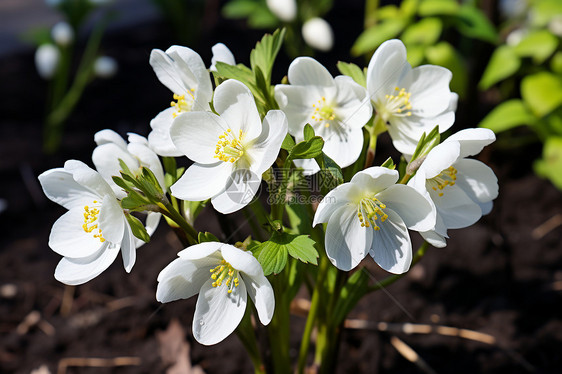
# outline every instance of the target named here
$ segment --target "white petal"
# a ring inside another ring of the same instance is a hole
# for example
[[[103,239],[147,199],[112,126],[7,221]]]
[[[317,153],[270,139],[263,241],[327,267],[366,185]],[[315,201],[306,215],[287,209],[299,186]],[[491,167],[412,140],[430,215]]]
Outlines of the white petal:
[[[141,165],[150,169],[155,176],[163,190],[165,190],[165,186],[164,171],[161,163],[159,158],[156,153],[145,144],[141,143],[131,142],[128,146],[128,152],[139,160]]]
[[[304,176],[308,176],[313,175],[320,171],[320,168],[318,164],[315,160],[316,159],[295,159],[294,162],[295,166],[302,169],[302,173]]]
[[[433,206],[427,200],[425,197],[412,187],[400,184],[396,184],[391,186],[375,196],[381,201],[386,204],[388,208],[396,213],[406,225],[409,229],[417,231],[426,231],[431,229],[435,226],[436,214]]]
[[[220,137],[228,130],[228,125],[221,117],[209,112],[188,112],[180,115],[174,120],[170,130],[170,136],[175,147],[193,161],[203,164],[212,164],[218,161],[215,151]],[[235,136],[238,136],[238,132],[234,131]]]
[[[260,176],[275,162],[284,139],[287,134],[288,128],[287,118],[283,112],[279,110],[270,110],[264,118],[262,131],[260,135],[252,144],[248,146],[247,152],[248,156],[251,160],[251,170]]]
[[[92,160],[97,170],[100,174],[110,185],[114,185],[119,190],[121,189],[115,185],[112,180],[112,176],[120,176],[121,167],[119,160],[120,158],[127,166],[133,172],[139,169],[139,161],[129,153],[126,148],[122,148],[118,145],[114,143],[106,143],[96,147],[92,154]]]
[[[204,242],[189,247],[179,252],[178,255],[181,258],[187,260],[200,260],[204,258],[208,257],[212,255],[223,247],[229,245],[224,243],[216,242]],[[220,254],[216,254],[218,255],[213,258],[222,258]],[[220,262],[220,260],[217,261]]]
[[[49,247],[55,252],[63,256],[73,258],[81,258],[90,256],[97,252],[104,244],[97,238],[93,237],[94,233],[87,233],[82,226],[84,223],[84,208],[77,207],[70,210],[60,217],[53,225],[49,238]]]
[[[305,124],[312,121],[312,116],[314,112],[314,108],[312,105],[317,103],[314,99],[315,95],[311,94],[311,90],[309,86],[305,87],[301,86],[287,85],[275,85],[275,97],[280,107],[286,115],[288,120],[288,130],[291,135],[298,137],[302,137],[302,134]]]
[[[127,145],[126,141],[117,133],[114,131],[109,129],[105,129],[97,132],[94,136],[95,143],[99,146],[103,144],[112,143],[118,146],[123,149],[126,149]]]
[[[196,262],[179,258],[173,261],[162,270],[158,276],[158,284],[156,294],[156,298],[159,302],[164,303],[174,301],[180,299],[186,299],[199,293],[202,285],[210,279],[210,272],[211,266],[201,266]]]
[[[442,248],[446,247],[446,241],[444,237],[434,231],[428,231],[424,232],[420,232],[421,235],[424,239],[426,241],[431,245],[437,248]]]
[[[379,223],[380,230],[375,232],[374,231],[372,245],[369,252],[379,266],[389,272],[396,274],[401,274],[409,270],[412,259],[412,249],[409,234],[405,224],[397,213],[393,212],[390,208],[384,211],[389,215],[388,219],[384,222]]]
[[[151,53],[149,61],[160,82],[173,92],[179,94],[187,93],[185,86],[177,70],[172,59],[162,50],[154,49]]]
[[[158,155],[169,157],[176,157],[183,156],[183,153],[175,147],[170,136],[170,129],[174,119],[175,108],[169,107],[158,114],[155,118],[151,120],[150,125],[152,129],[148,136],[149,145]]]
[[[462,158],[478,154],[482,150],[484,146],[488,145],[495,141],[495,135],[493,131],[485,128],[472,128],[468,129],[462,130],[452,135],[444,141],[446,142],[451,141],[458,141],[461,146],[461,153],[460,157]]]
[[[214,107],[216,111],[237,136],[240,130],[242,130],[246,142],[251,141],[259,136],[261,132],[262,124],[255,102],[254,98],[250,90],[242,83],[233,79],[229,79],[221,84],[216,88],[213,100]]]
[[[462,228],[470,226],[480,219],[482,213],[478,204],[471,200],[459,186],[455,185],[453,186],[448,186],[442,190],[444,196],[438,196],[437,192],[429,191],[432,198],[436,206],[438,212],[444,223],[447,228]]]
[[[324,66],[314,59],[310,57],[298,57],[289,65],[288,77],[289,81],[292,85],[313,86],[320,86],[331,87],[335,85],[334,79],[327,69]]]
[[[460,152],[460,144],[457,142],[446,142],[436,146],[430,151],[420,168],[425,174],[426,179],[430,179],[435,177],[438,175],[444,170],[448,168],[459,158]]]
[[[333,48],[334,38],[333,31],[329,23],[323,19],[318,17],[314,17],[307,20],[303,25],[301,30],[304,41],[312,48],[325,52],[329,51]]]
[[[55,270],[55,278],[62,283],[70,285],[77,285],[85,283],[99,275],[112,264],[120,250],[120,246],[106,241],[97,253],[87,258],[72,259],[67,257],[62,258]]]
[[[497,198],[499,188],[497,178],[492,169],[480,161],[472,159],[460,159],[453,165],[458,171],[456,182],[473,201],[480,203],[485,203]]]
[[[196,163],[189,167],[179,180],[173,185],[170,188],[172,195],[183,200],[194,201],[202,201],[212,197],[223,191],[233,170],[233,164],[220,161],[212,165],[204,165]]]
[[[98,196],[75,181],[71,173],[62,168],[56,168],[43,172],[38,178],[41,185],[46,196],[52,201],[59,204],[67,209],[79,207],[83,208],[84,204],[91,204],[92,201],[98,199]]]
[[[337,90],[336,102],[337,102],[336,114],[344,126],[351,128],[361,128],[368,122],[372,115],[372,106],[366,89],[355,82],[351,77],[345,76],[337,76],[335,79]]]
[[[356,185],[364,191],[370,193],[377,193],[393,185],[397,182],[399,175],[397,171],[382,167],[370,167],[355,174],[352,178],[350,182]]]
[[[223,191],[212,197],[211,202],[214,208],[218,211],[224,214],[230,214],[243,208],[251,202],[256,194],[261,183],[261,173],[259,176],[247,169],[238,169],[233,171],[227,180]]]
[[[127,273],[131,271],[136,261],[136,245],[135,238],[132,232],[131,228],[125,218],[123,218],[124,222],[124,232],[123,239],[121,242],[121,251],[124,267]]]
[[[248,277],[245,274],[243,277],[247,290],[257,310],[260,321],[263,325],[267,325],[271,321],[275,308],[275,300],[273,288],[265,276],[262,273],[256,276]]]
[[[399,80],[412,69],[406,59],[406,48],[400,40],[394,39],[385,42],[381,44],[372,57],[368,66],[367,73],[367,89],[369,93],[369,97],[376,102],[380,99],[384,99],[386,94],[392,93]]]
[[[102,202],[99,215],[99,227],[101,230],[102,236],[108,241],[114,243],[120,243],[123,239],[125,227],[124,214],[122,209],[114,196],[105,196]]]
[[[319,204],[316,211],[313,222],[313,226],[315,226],[319,223],[325,223],[334,215],[336,210],[346,205],[357,205],[354,201],[361,191],[356,185],[349,183],[345,183],[331,190],[322,200]]]
[[[224,244],[226,245],[221,246],[220,249],[222,255],[225,261],[229,263],[233,268],[242,272],[246,274],[250,277],[256,277],[263,276],[263,270],[260,264],[257,259],[253,256],[251,252],[244,251],[231,245]]]
[[[363,143],[363,130],[360,128],[350,128],[346,131],[333,132],[329,137],[324,138],[325,143],[324,145],[323,152],[331,158],[342,168],[346,167],[354,163],[359,157],[362,151]]]
[[[449,107],[451,94],[449,83],[452,77],[452,73],[447,69],[439,66],[431,65],[424,65],[412,69],[404,81],[399,83],[400,88],[404,88],[411,93],[412,112],[419,116],[426,117],[433,117],[445,111]]]
[[[212,61],[211,59],[212,64],[210,68],[211,71],[216,71],[216,62],[222,62],[230,65],[234,65],[236,64],[234,55],[232,53],[223,43],[217,43],[211,48],[212,52]]]
[[[247,299],[247,292],[244,282],[240,281],[239,285],[233,288],[232,294],[227,293],[226,282],[218,287],[212,287],[212,281],[210,280],[202,286],[197,302],[194,316],[192,329],[194,338],[200,343],[204,345],[212,345],[220,342],[230,335],[236,328],[240,322],[245,312]]]
[[[75,181],[79,184],[101,197],[104,196],[109,195],[113,196],[113,192],[111,188],[101,175],[80,161],[72,160],[65,161],[64,169],[72,174]]]
[[[327,255],[334,266],[341,270],[348,271],[356,267],[368,253],[373,237],[373,229],[361,226],[359,219],[357,215],[356,206],[352,205],[347,205],[341,207],[334,212],[330,218],[326,230],[326,251]]]

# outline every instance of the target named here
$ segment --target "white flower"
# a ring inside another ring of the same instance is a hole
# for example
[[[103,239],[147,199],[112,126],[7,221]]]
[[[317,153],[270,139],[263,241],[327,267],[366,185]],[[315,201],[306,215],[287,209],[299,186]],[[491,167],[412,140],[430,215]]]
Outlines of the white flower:
[[[101,56],[95,59],[94,66],[94,73],[97,77],[104,78],[104,79],[113,77],[116,73],[118,69],[117,61],[113,58],[108,56]]]
[[[483,147],[495,141],[495,134],[489,129],[478,128],[459,131],[431,150],[417,171],[415,176],[407,183],[422,193],[435,205],[437,213],[436,225],[434,229],[421,233],[425,240],[436,247],[446,247],[447,229],[463,228],[473,224],[492,209],[493,201],[498,195],[498,188],[497,179],[492,170],[481,162],[467,157],[479,153]]]
[[[61,21],[54,25],[51,30],[51,34],[52,38],[58,45],[63,46],[67,46],[71,44],[74,40],[74,31],[72,27],[67,22]]]
[[[225,63],[229,65],[236,65],[235,58],[231,51],[229,50],[227,46],[222,43],[216,43],[212,48],[212,57],[210,70],[216,72],[216,63],[221,62]]]
[[[321,51],[326,52],[332,49],[333,45],[333,40],[334,38],[332,28],[328,22],[321,18],[316,17],[306,21],[303,25],[302,30],[302,35],[304,40],[309,46],[313,48]]]
[[[181,156],[182,153],[176,150],[170,139],[169,131],[173,121],[180,113],[194,111],[210,111],[209,103],[213,95],[213,91],[210,76],[201,57],[194,51],[186,47],[172,46],[165,52],[156,49],[151,52],[150,63],[161,83],[172,91],[174,100],[169,108],[159,113],[150,123],[152,130],[148,137],[150,146],[160,155],[174,157]]]
[[[367,88],[377,115],[386,124],[394,146],[397,150],[407,155],[412,155],[422,134],[439,125],[439,132],[445,131],[453,124],[458,96],[450,91],[449,85],[452,75],[448,69],[439,66],[425,65],[412,69],[406,58],[406,48],[400,40],[390,40],[383,43],[376,51],[369,64],[367,74]]]
[[[270,10],[276,17],[285,22],[290,22],[294,20],[296,16],[297,12],[297,5],[296,0],[266,0],[266,4]]]
[[[251,253],[246,252],[231,245],[215,242],[207,242],[192,246],[178,253],[179,258],[171,262],[158,276],[158,285],[156,295],[157,300],[163,303],[181,299],[186,299],[199,293],[192,328],[195,339],[202,344],[207,345],[215,344],[223,340],[233,332],[240,322],[246,309],[248,293],[256,308],[261,323],[266,325],[270,322],[274,312],[275,304],[274,292],[259,263]]]
[[[119,163],[119,158],[126,164],[130,171],[136,175],[141,173],[142,167],[146,167],[152,171],[159,183],[162,189],[165,190],[165,185],[164,172],[159,158],[149,146],[146,138],[132,133],[128,133],[129,145],[124,141],[122,137],[112,130],[106,129],[96,133],[94,139],[98,146],[94,150],[92,156],[92,160],[97,170],[100,174],[112,188],[117,198],[121,199],[127,196],[126,192],[113,182],[112,176],[120,176],[121,167]],[[146,219],[146,224],[147,234],[152,235],[155,231],[161,218],[161,214],[156,212],[148,212]],[[137,248],[145,243],[142,240],[135,238]]]
[[[404,273],[409,269],[412,259],[412,249],[408,230],[425,231],[435,226],[435,210],[427,200],[413,188],[402,184],[395,184],[398,179],[398,172],[382,167],[371,167],[354,175],[350,182],[340,185],[326,195],[319,205],[314,218],[313,225],[327,221],[326,236],[326,252],[332,263],[341,270],[350,270],[356,267],[368,252],[383,269],[393,273]]]
[[[44,44],[39,46],[35,54],[35,61],[36,67],[40,76],[45,79],[49,79],[53,77],[57,69],[60,59],[60,51],[55,45],[51,44]]]
[[[201,201],[210,198],[215,209],[225,214],[239,210],[249,203],[257,191],[263,174],[273,163],[277,157],[282,142],[287,133],[287,119],[282,111],[274,110],[268,112],[262,123],[253,97],[249,89],[239,81],[227,80],[216,88],[213,103],[218,115],[208,112],[190,112],[179,115],[174,122],[171,129],[171,138],[176,148],[189,158],[195,162],[171,188],[172,195],[184,200]]]
[[[295,137],[298,143],[303,140],[303,127],[308,123],[312,125],[316,134],[322,137],[325,142],[323,151],[341,167],[349,166],[359,158],[363,144],[363,135],[362,128],[370,118],[372,113],[372,108],[369,102],[367,91],[349,77],[341,75],[334,79],[325,67],[315,60],[309,57],[299,57],[292,62],[289,68],[288,77],[290,85],[276,85],[275,90],[275,96],[280,107],[287,115],[289,127],[289,133]],[[317,163],[312,159],[300,162],[307,175],[319,170]]]
[[[70,160],[65,163],[64,168],[51,169],[43,173],[38,177],[44,192],[49,199],[69,210],[54,223],[49,240],[49,245],[53,251],[63,256],[55,271],[55,278],[64,284],[75,285],[82,284],[96,277],[111,265],[121,249],[125,271],[130,272],[135,262],[136,256],[134,237],[123,211],[112,189],[102,176],[80,161]]]

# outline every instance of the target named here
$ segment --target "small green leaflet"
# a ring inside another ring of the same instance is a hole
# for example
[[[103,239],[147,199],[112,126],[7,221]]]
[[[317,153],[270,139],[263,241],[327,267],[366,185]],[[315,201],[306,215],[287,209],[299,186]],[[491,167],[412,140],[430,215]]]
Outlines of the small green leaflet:
[[[317,265],[318,254],[314,246],[315,242],[306,235],[295,235],[284,233],[274,232],[271,238],[267,241],[261,244],[256,250],[255,255],[262,266],[265,275],[276,274],[280,273],[286,266],[289,255],[303,262]]]
[[[125,216],[131,228],[133,235],[137,238],[144,241],[144,242],[148,242],[150,241],[150,237],[147,232],[145,227],[141,221],[137,218],[133,216],[130,214],[125,214]]]

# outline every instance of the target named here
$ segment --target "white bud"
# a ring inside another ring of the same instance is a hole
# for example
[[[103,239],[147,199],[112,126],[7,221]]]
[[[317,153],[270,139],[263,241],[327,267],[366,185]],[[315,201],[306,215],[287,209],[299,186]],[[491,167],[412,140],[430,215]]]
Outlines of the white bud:
[[[74,40],[74,30],[67,22],[61,21],[54,25],[51,31],[52,38],[58,45],[63,46],[67,46],[71,44]]]
[[[514,30],[510,32],[506,38],[506,44],[513,47],[518,45],[524,37],[528,34],[528,30],[521,28]]]
[[[60,51],[55,45],[51,44],[42,44],[37,50],[35,54],[35,61],[36,67],[40,76],[45,79],[49,79],[53,77],[59,63],[60,57]]]
[[[216,62],[222,62],[230,65],[234,65],[236,64],[234,56],[230,50],[222,43],[216,43],[212,48],[212,57],[210,71],[216,71]]]
[[[297,7],[296,0],[266,0],[267,5],[270,10],[276,17],[285,22],[290,22],[294,20],[296,16],[297,12]]]
[[[97,77],[104,78],[109,78],[115,75],[118,69],[117,61],[113,58],[108,56],[100,56],[95,60],[94,65],[94,73]]]
[[[333,46],[333,32],[331,27],[328,22],[321,18],[312,18],[305,22],[302,28],[302,34],[305,41],[309,46],[318,50],[326,52],[330,50]]]

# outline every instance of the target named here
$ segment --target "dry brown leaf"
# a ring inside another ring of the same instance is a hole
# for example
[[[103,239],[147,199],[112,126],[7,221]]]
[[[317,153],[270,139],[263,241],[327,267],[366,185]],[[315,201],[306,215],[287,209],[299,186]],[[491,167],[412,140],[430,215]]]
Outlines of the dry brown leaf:
[[[192,367],[190,359],[190,348],[188,343],[185,339],[185,331],[177,319],[173,319],[170,323],[165,331],[159,332],[156,334],[160,347],[160,354],[163,364],[168,367],[165,374],[204,374],[204,372],[200,366]]]

